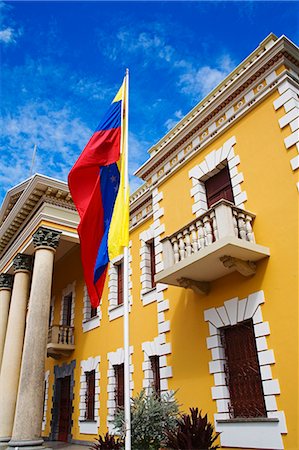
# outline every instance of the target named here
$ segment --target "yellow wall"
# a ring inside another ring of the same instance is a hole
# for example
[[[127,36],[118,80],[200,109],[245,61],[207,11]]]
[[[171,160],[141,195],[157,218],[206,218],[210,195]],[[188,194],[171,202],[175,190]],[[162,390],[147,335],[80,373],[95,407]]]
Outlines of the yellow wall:
[[[273,379],[279,379],[281,394],[276,397],[279,409],[286,413],[288,434],[283,437],[285,448],[295,450],[299,445],[297,441],[298,413],[298,210],[298,193],[296,187],[296,176],[291,169],[289,160],[297,154],[295,148],[286,151],[283,140],[290,132],[289,128],[281,130],[277,122],[284,112],[274,110],[273,101],[280,95],[274,92],[172,176],[158,187],[163,193],[163,199],[159,205],[165,209],[161,222],[165,224],[165,235],[170,235],[196,217],[192,213],[193,200],[190,196],[191,182],[188,175],[189,170],[202,162],[207,154],[219,148],[232,136],[236,136],[235,154],[241,156],[238,171],[244,174],[242,189],[248,194],[245,209],[257,215],[253,227],[257,243],[270,248],[271,257],[258,263],[257,273],[253,277],[245,278],[236,272],[213,282],[211,292],[206,296],[195,295],[192,291],[170,286],[163,296],[170,301],[170,309],[165,314],[166,320],[170,320],[171,330],[167,335],[167,342],[172,342],[172,354],[167,357],[167,362],[173,369],[173,376],[169,384],[170,389],[178,390],[177,397],[185,411],[190,406],[198,406],[209,415],[211,421],[216,410],[216,402],[211,399],[211,391],[214,381],[208,370],[208,363],[212,359],[205,340],[209,336],[208,325],[204,320],[204,310],[223,305],[224,301],[234,297],[243,298],[256,291],[263,290],[265,294],[265,302],[262,306],[263,320],[269,322],[271,335],[267,338],[268,348],[274,350],[276,363],[272,367]],[[48,398],[52,399],[53,365],[76,360],[75,379],[75,392],[72,435],[73,439],[92,440],[94,436],[80,435],[78,426],[79,408],[79,397],[80,361],[92,356],[101,355],[100,372],[100,432],[106,432],[107,396],[107,353],[122,347],[123,318],[109,322],[107,307],[107,286],[104,292],[100,327],[86,333],[82,332],[83,289],[84,285],[80,262],[79,245],[55,265],[53,292],[56,298],[54,323],[59,323],[62,290],[76,279],[75,334],[76,348],[71,357],[60,361],[47,360],[47,368],[51,369]],[[131,343],[134,347],[133,357],[135,394],[141,390],[143,375],[142,367],[143,355],[141,344],[146,341],[152,341],[158,334],[156,302],[144,307],[140,297],[140,245],[139,234],[150,226],[152,218],[132,231],[133,308],[130,315]],[[49,402],[45,435],[49,434],[51,404]],[[297,359],[294,355],[297,347]]]

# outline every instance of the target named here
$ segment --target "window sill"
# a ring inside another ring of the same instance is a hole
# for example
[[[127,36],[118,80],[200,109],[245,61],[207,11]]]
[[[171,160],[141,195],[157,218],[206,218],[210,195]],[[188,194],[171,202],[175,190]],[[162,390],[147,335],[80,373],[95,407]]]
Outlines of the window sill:
[[[156,301],[157,295],[156,296],[157,292],[156,286],[153,288],[151,288],[142,293],[141,297],[144,306],[149,304],[155,301]]]
[[[99,319],[99,315],[97,315],[92,317],[91,317],[87,319],[85,319],[81,322],[84,324],[85,323],[90,323],[88,322],[92,321],[96,319]]]
[[[80,419],[79,422],[82,423],[87,423],[96,424],[97,422],[96,420],[86,419]]]
[[[221,419],[217,419],[216,422],[219,423],[257,423],[264,422],[268,423],[279,422],[279,420],[278,418],[258,417],[256,418],[241,418]]]

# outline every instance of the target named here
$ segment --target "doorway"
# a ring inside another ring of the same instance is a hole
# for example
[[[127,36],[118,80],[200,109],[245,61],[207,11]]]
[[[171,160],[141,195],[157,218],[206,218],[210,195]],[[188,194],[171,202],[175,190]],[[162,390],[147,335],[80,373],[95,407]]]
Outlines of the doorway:
[[[58,436],[58,440],[61,441],[68,442],[69,432],[70,434],[71,416],[71,407],[70,390],[71,376],[66,376],[66,377],[58,379],[59,384],[60,396],[59,394],[60,399],[59,406],[59,421]]]

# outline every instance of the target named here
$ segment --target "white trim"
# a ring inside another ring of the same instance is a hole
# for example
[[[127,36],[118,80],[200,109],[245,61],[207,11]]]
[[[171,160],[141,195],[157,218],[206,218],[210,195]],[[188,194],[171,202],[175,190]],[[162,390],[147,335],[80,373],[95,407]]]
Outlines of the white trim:
[[[79,397],[80,395],[79,410],[80,412],[78,422],[80,434],[98,434],[98,430],[100,425],[100,418],[99,414],[100,402],[99,398],[100,390],[100,355],[95,357],[90,357],[86,360],[82,360],[80,364],[81,368],[80,385],[80,390]],[[87,388],[86,377],[86,372],[90,372],[94,370],[95,372],[95,402],[94,413],[95,421],[90,421],[85,419],[86,407],[86,392]]]
[[[108,305],[109,322],[123,316],[124,312],[123,304],[118,305],[117,293],[118,289],[118,275],[117,264],[123,260],[123,255],[119,255],[110,262],[108,272]],[[129,246],[129,311],[131,311],[131,307],[133,302],[132,295],[132,256],[131,252],[132,242],[130,239]]]
[[[143,386],[148,394],[151,392],[153,383],[153,372],[151,367],[150,358],[152,356],[159,356],[160,382],[160,388],[161,394],[168,392],[168,379],[172,377],[172,367],[167,365],[167,358],[165,352],[165,348],[160,342],[161,340],[159,336],[152,341],[145,342],[142,344],[142,348],[144,355],[144,360],[142,365],[142,369],[144,374],[143,381]],[[165,313],[158,313],[161,314]]]
[[[247,199],[247,195],[245,191],[242,191],[242,184],[244,180],[243,173],[239,172],[237,167],[240,163],[240,156],[235,154],[234,147],[236,140],[235,136],[232,136],[231,138],[224,142],[223,146],[216,150],[210,152],[201,163],[192,168],[189,172],[189,176],[192,180],[192,187],[189,194],[194,198],[194,203],[192,207],[192,213],[198,217],[207,211],[208,207],[206,194],[205,181],[217,173],[227,165],[229,171],[234,199],[235,205],[240,208],[244,209],[244,204]]]
[[[55,296],[52,296],[51,301],[51,308],[50,323],[50,327],[52,327],[54,322],[54,316],[55,300]]]
[[[50,372],[48,369],[45,373],[44,382],[45,380],[45,388],[44,399],[43,414],[42,427],[42,431],[44,431],[46,426],[47,418],[48,397],[49,383],[49,378]]]
[[[212,359],[209,363],[209,371],[214,377],[214,385],[211,389],[212,393],[212,398],[216,401],[217,409],[215,416],[215,428],[220,434],[221,446],[242,447],[273,449],[284,449],[280,433],[286,433],[286,425],[283,411],[277,411],[276,396],[280,394],[279,380],[273,380],[270,365],[275,363],[274,351],[268,349],[266,337],[270,332],[268,322],[263,322],[261,307],[265,300],[263,291],[258,291],[241,300],[237,297],[225,301],[223,306],[204,310],[204,319],[209,323],[210,335],[207,339],[207,348],[211,351]],[[222,419],[229,419],[229,392],[226,385],[225,374],[225,355],[220,336],[220,329],[225,326],[233,325],[249,319],[253,320],[257,350],[267,414],[268,418],[278,417],[279,422],[265,422],[261,423],[253,422],[223,423],[217,422]],[[257,440],[259,429],[265,435],[262,442]]]
[[[152,287],[151,278],[152,280],[151,267],[150,254],[149,243],[153,242],[155,246],[154,233],[154,225],[152,224],[148,229],[139,234],[140,244],[140,261],[141,279],[140,277],[141,285],[141,295],[142,301],[144,306],[149,304],[157,300],[157,292],[156,287]],[[163,208],[153,208],[154,212],[154,220],[159,219],[164,213]],[[155,206],[159,206],[156,203]],[[156,246],[155,249],[156,252]]]
[[[287,150],[296,145],[299,153],[299,129],[298,131],[299,123],[299,90],[297,86],[296,87],[293,81],[292,83],[287,79],[278,87],[278,91],[280,95],[273,103],[274,108],[276,111],[283,107],[286,113],[286,114],[277,120],[281,129],[283,129],[287,126],[289,126],[291,132],[284,140],[284,144]],[[299,167],[299,159],[298,155],[290,159],[291,168],[294,173]],[[298,184],[295,185],[298,187]]]
[[[82,325],[83,331],[84,333],[100,326],[100,323],[102,316],[101,306],[99,305],[97,308],[97,315],[93,317],[91,317],[91,304],[86,285],[84,285],[83,300],[83,316]]]
[[[107,406],[108,411],[107,418],[107,425],[109,433],[114,434],[115,432],[113,424],[113,421],[116,409],[115,393],[116,383],[115,371],[114,367],[119,365],[124,364],[124,348],[119,348],[114,352],[110,352],[107,354],[108,364],[107,379],[108,377],[107,390],[108,395]],[[134,383],[133,378],[134,367],[132,363],[133,346],[130,346],[130,397],[132,397],[134,387]]]

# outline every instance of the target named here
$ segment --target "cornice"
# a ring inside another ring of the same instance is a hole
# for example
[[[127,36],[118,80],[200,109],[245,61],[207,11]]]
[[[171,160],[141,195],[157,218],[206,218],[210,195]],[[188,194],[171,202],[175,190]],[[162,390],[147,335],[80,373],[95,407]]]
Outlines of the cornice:
[[[227,78],[193,109],[167,134],[153,147],[149,151],[152,155],[134,174],[150,182],[150,176],[158,166],[175,152],[198,131],[218,116],[220,117],[224,109],[227,108],[247,90],[248,90],[264,75],[271,71],[276,67],[282,64],[287,60],[289,65],[298,67],[298,61],[299,55],[298,48],[284,36],[283,36],[270,46],[265,45],[265,40],[258,49],[254,52],[230,74]]]

